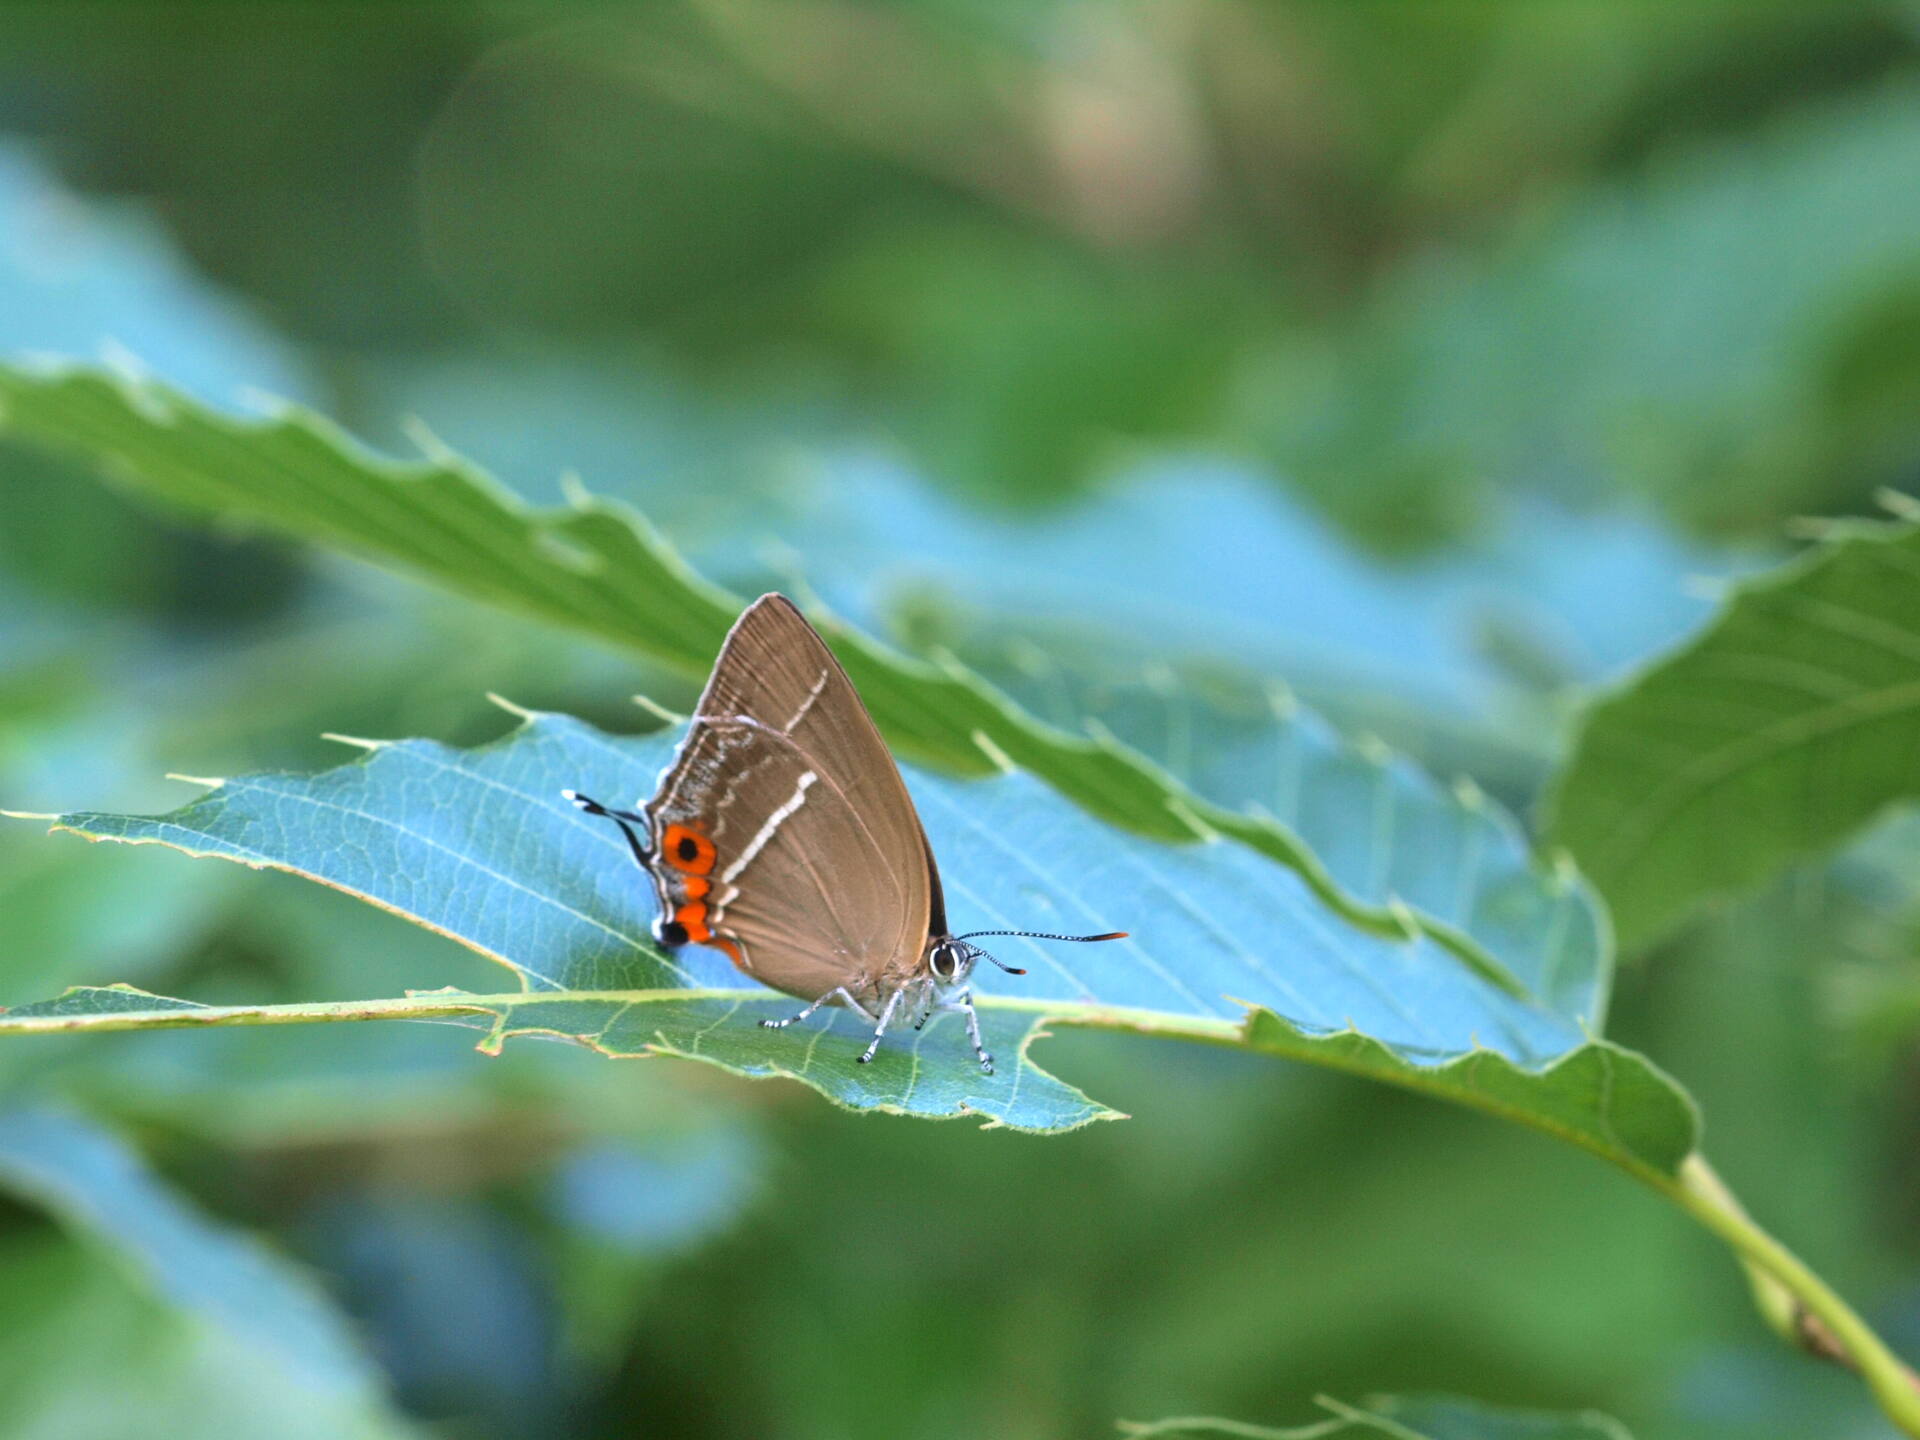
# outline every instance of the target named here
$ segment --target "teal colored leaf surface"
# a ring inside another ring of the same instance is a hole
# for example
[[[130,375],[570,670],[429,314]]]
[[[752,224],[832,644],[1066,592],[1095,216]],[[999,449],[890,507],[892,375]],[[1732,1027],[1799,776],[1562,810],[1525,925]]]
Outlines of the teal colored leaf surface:
[[[1049,1019],[1271,1050],[1426,1090],[1545,1128],[1636,1169],[1670,1172],[1693,1146],[1694,1116],[1683,1095],[1641,1058],[1590,1039],[1578,1016],[1493,984],[1428,935],[1386,936],[1339,922],[1298,874],[1222,837],[1171,847],[1102,824],[1019,772],[971,782],[911,771],[908,779],[942,866],[950,917],[962,927],[1128,928],[1133,938],[1095,949],[1010,940],[999,953],[1030,973],[979,987],[987,1041],[1003,1061],[993,1076],[979,1074],[957,1029],[942,1022],[882,1049],[873,1065],[855,1064],[864,1032],[838,1011],[777,1033],[751,1023],[793,1012],[795,1001],[749,983],[720,956],[693,946],[670,958],[646,940],[653,901],[616,833],[560,798],[567,786],[610,796],[646,795],[671,752],[672,736],[613,737],[567,717],[535,714],[501,743],[465,752],[418,740],[376,745],[358,762],[313,776],[263,775],[228,781],[167,817],[69,814],[59,824],[91,838],[147,843],[302,873],[402,913],[509,965],[520,989],[504,996],[432,995],[358,1005],[160,1012],[139,992],[96,988],[0,1017],[0,1033],[155,1024],[227,1023],[244,1018],[354,1019],[403,1014],[485,1026],[490,1049],[519,1034],[562,1035],[616,1055],[671,1053],[752,1075],[792,1075],[846,1106],[934,1116],[976,1113],[1020,1129],[1063,1130],[1113,1113],[1035,1066],[1027,1050]],[[1602,1054],[1628,1081],[1598,1088],[1584,1055]]]
[[[1734,587],[1712,624],[1694,640],[1591,707],[1552,802],[1551,832],[1607,897],[1625,944],[1644,945],[1703,901],[1754,886],[1799,858],[1824,852],[1866,825],[1891,803],[1920,794],[1912,757],[1920,737],[1920,525],[1857,523],[1836,528],[1832,538],[1793,563]]]
[[[1408,907],[1426,928],[1460,936],[1493,957],[1530,992],[1598,1030],[1604,1022],[1611,973],[1609,929],[1597,897],[1572,868],[1543,873],[1526,834],[1506,810],[1468,781],[1445,786],[1377,741],[1352,743],[1278,685],[1257,686],[1236,677],[1156,671],[1130,678],[1085,680],[1060,664],[1026,681],[996,674],[1015,696],[1037,707],[1053,702],[1157,761],[1214,807],[1255,817],[1292,841],[1302,866],[1324,875],[1324,884],[1383,908]]]

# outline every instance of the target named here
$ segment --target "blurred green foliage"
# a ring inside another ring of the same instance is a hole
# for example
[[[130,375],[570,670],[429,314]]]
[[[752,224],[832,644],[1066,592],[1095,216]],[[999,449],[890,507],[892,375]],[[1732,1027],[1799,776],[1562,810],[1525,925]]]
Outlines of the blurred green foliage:
[[[1794,514],[1863,512],[1875,486],[1917,483],[1920,37],[1911,5],[1701,7],[856,3],[691,0],[626,8],[20,4],[0,10],[0,350],[91,355],[110,344],[217,406],[288,393],[397,448],[413,415],[544,503],[567,468],[643,507],[706,572],[734,587],[810,584],[848,615],[917,647],[949,645],[1064,724],[1095,716],[1197,783],[1283,682],[1337,719],[1529,807],[1586,692],[1670,645],[1705,611],[1687,585],[1785,552]],[[218,1253],[250,1232],[318,1282],[348,1354],[337,1433],[476,1437],[1098,1436],[1120,1415],[1225,1414],[1303,1425],[1314,1393],[1437,1392],[1620,1417],[1640,1440],[1886,1436],[1855,1384],[1769,1344],[1723,1251],[1582,1155],[1380,1087],[1231,1054],[1063,1035],[1048,1062],[1136,1118],[1053,1141],[844,1115],[791,1088],[526,1044],[491,1062],[430,1026],[16,1040],[0,1050],[13,1113],[64,1117],[70,1152],[139,1167],[114,1197],[168,1216]],[[287,544],[201,527],[11,444],[0,449],[0,802],[26,809],[165,810],[182,797],[162,776],[326,764],[321,730],[477,742],[502,728],[483,691],[629,729],[633,690],[684,706],[688,679]],[[1716,1162],[1749,1204],[1912,1354],[1920,1347],[1912,838],[1897,823],[1677,932],[1621,975],[1611,1033],[1658,1058],[1702,1100]],[[292,880],[59,840],[0,828],[0,1005],[112,978],[213,1002],[347,998],[495,979],[459,947]],[[9,1168],[0,1220],[0,1436],[291,1432],[296,1401],[125,1236]]]

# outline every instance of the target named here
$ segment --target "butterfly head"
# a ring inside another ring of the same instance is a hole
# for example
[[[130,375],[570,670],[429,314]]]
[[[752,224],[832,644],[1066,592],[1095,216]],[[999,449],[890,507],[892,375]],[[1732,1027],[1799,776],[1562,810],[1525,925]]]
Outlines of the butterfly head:
[[[943,935],[933,937],[929,944],[927,964],[931,977],[943,991],[964,986],[978,961],[984,959],[1011,975],[1026,975],[1025,969],[1009,965],[982,947],[970,943],[971,935],[997,934],[1073,940],[1119,938],[1115,936],[1084,937],[1044,935],[1039,932],[991,931],[959,936]]]
[[[931,941],[927,956],[929,974],[941,989],[961,986],[966,983],[978,958],[987,952],[963,940],[949,936],[939,936]]]
[[[964,935],[942,935],[933,937],[929,943],[927,966],[934,981],[944,990],[964,985],[978,960],[984,958],[1010,975],[1026,975],[1025,969],[1009,965],[982,947],[969,943],[972,937],[993,935],[1083,943],[1127,939],[1127,932],[1106,932],[1090,935],[1072,935],[1049,932],[995,930],[970,932]]]

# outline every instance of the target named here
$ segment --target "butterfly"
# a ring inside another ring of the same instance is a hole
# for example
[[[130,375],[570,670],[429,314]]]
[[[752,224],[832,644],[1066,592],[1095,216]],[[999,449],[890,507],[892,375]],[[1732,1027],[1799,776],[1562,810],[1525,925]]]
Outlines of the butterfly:
[[[1079,935],[1003,930],[950,933],[937,863],[900,772],[851,681],[819,634],[786,596],[767,593],[744,611],[728,634],[683,740],[652,798],[633,811],[610,808],[573,789],[561,793],[577,807],[617,823],[659,903],[652,934],[669,952],[691,942],[722,950],[744,973],[808,1003],[796,1015],[760,1024],[778,1029],[806,1019],[823,1006],[844,1006],[874,1025],[860,1063],[870,1062],[895,1019],[913,1017],[918,1030],[939,1013],[963,1013],[982,1071],[993,1073],[970,990],[972,972],[983,957],[1011,975],[1025,974],[970,942],[979,937],[1014,936],[1085,943],[1125,938],[1125,932]]]

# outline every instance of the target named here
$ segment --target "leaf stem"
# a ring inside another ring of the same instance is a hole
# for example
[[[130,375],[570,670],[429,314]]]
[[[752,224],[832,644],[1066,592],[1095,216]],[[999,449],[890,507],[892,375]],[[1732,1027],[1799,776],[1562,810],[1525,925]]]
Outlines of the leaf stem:
[[[387,1019],[435,1019],[488,1014],[499,1004],[526,1000],[519,994],[490,996],[430,993],[419,996],[359,1001],[221,1006],[175,1004],[152,1009],[65,1014],[13,1014],[0,1010],[0,1034],[95,1032],[247,1025],[299,1024]]]
[[[1920,1377],[1888,1348],[1863,1319],[1800,1259],[1753,1221],[1705,1158],[1696,1153],[1684,1162],[1677,1178],[1643,1176],[1734,1250],[1753,1278],[1757,1304],[1768,1321],[1783,1337],[1820,1357],[1840,1363],[1860,1375],[1885,1414],[1908,1436],[1920,1437]]]
[[[376,1020],[438,1020],[498,1014],[501,1010],[598,1001],[633,1004],[655,1001],[721,1000],[735,1002],[779,998],[765,987],[655,990],[515,992],[485,994],[456,991],[429,991],[401,997],[337,1002],[309,1002],[220,1006],[190,1004],[146,994],[130,986],[118,985],[97,988],[155,1002],[151,1009],[119,1008],[56,1014],[12,1013],[0,1008],[0,1034],[95,1032],[244,1025],[298,1024]],[[980,1009],[1030,1013],[1070,1024],[1177,1037],[1192,1041],[1237,1047],[1244,1033],[1241,1022],[1218,1017],[1178,1016],[1142,1008],[983,995]]]

